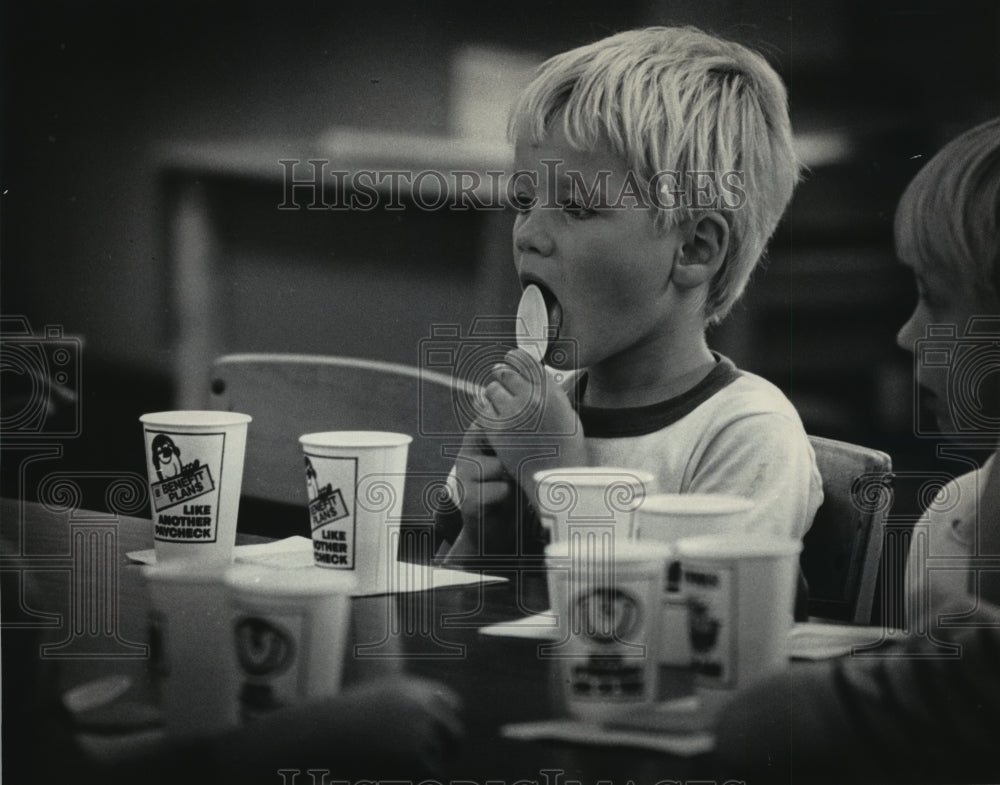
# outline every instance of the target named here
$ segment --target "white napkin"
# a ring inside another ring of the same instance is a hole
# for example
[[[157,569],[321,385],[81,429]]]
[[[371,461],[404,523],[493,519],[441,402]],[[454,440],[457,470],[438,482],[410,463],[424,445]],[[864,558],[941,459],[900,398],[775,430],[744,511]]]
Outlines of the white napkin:
[[[829,659],[848,655],[855,651],[855,647],[872,647],[880,642],[899,641],[902,634],[898,629],[876,626],[851,625],[816,622],[795,623],[789,634],[789,645],[791,656],[799,659],[814,660]]]
[[[646,749],[686,757],[710,752],[715,746],[714,735],[708,732],[683,733],[649,732],[636,730],[613,728],[571,719],[554,719],[539,721],[509,724],[501,728],[501,735],[508,738],[523,740],[555,740],[597,746],[628,747]]]
[[[522,638],[537,640],[555,640],[557,636],[557,617],[551,610],[509,621],[497,623],[480,628],[480,634],[490,636]]]
[[[406,562],[398,562],[397,574],[393,576],[389,590],[355,590],[351,596],[370,596],[392,593],[408,593],[448,587],[475,584],[489,584],[507,582],[507,578],[479,573],[434,567]],[[290,570],[314,568],[312,540],[302,536],[294,536],[271,542],[234,546],[234,562],[260,565],[281,570]],[[155,550],[148,549],[126,553],[130,560],[145,564],[156,564]]]
[[[283,539],[269,542],[234,546],[234,561],[242,563],[255,563],[286,568],[305,566],[312,563],[311,540],[301,536],[291,536]],[[153,548],[128,552],[126,556],[132,561],[149,565],[156,564],[155,550]],[[308,562],[304,561],[303,554],[307,554],[310,558]]]
[[[795,659],[813,660],[830,659],[851,654],[856,646],[871,646],[882,641],[898,640],[901,632],[891,628],[813,622],[795,623],[788,636],[790,656]],[[556,616],[550,611],[480,628],[481,635],[509,637],[536,640],[554,640],[556,636]]]

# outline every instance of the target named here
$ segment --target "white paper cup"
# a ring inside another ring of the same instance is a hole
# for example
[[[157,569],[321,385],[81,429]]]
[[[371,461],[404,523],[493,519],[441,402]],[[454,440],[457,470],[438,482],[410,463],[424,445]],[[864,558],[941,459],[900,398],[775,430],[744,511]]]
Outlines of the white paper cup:
[[[567,711],[571,715],[595,722],[622,716],[639,706],[655,704],[658,688],[658,642],[661,596],[672,551],[668,546],[617,541],[612,535],[593,536],[572,534],[570,540],[551,544],[545,550],[552,609],[559,620],[559,642],[544,649],[546,655],[556,658]]]
[[[317,566],[349,572],[355,576],[359,593],[376,593],[390,590],[390,570],[397,560],[398,542],[389,531],[400,526],[408,448],[412,439],[409,435],[375,431],[332,431],[302,435],[300,439],[304,452],[306,480],[315,562]]]
[[[143,428],[154,532],[154,545],[157,561],[183,558],[226,563],[231,562],[235,541],[247,430],[251,418],[246,414],[218,411],[169,411],[145,414],[140,417]]]
[[[158,686],[168,734],[178,737],[211,733],[238,725],[237,676],[235,655],[232,643],[232,616],[225,579],[229,566],[197,560],[173,560],[145,567],[142,571],[151,598],[150,625],[151,665],[154,680]]]
[[[346,645],[350,636],[351,592],[354,586],[353,577],[346,573],[309,567],[296,570],[279,570],[271,568],[247,566],[230,570],[226,575],[234,617],[229,648],[234,651],[237,664],[239,702],[243,719],[250,720],[280,708],[335,694],[340,690]]]
[[[672,545],[682,538],[719,534],[741,535],[747,531],[753,506],[751,501],[742,497],[717,494],[651,494],[644,499],[636,512],[636,537],[643,541],[655,541]],[[691,661],[688,627],[688,605],[681,586],[681,569],[679,561],[674,561],[663,597],[660,652],[662,665],[687,666]]]
[[[644,498],[654,492],[655,478],[650,472],[614,467],[568,467],[537,472],[533,477],[537,485],[538,513],[543,526],[550,530],[552,543],[566,540],[573,527],[584,527],[591,531],[596,527],[604,527],[614,531],[616,539],[623,540],[633,537],[635,512]]]
[[[735,693],[787,668],[789,659],[788,634],[792,623],[800,541],[764,535],[715,535],[682,539],[675,546],[682,565],[682,584],[689,603],[689,626],[696,691],[709,710],[718,708]]]

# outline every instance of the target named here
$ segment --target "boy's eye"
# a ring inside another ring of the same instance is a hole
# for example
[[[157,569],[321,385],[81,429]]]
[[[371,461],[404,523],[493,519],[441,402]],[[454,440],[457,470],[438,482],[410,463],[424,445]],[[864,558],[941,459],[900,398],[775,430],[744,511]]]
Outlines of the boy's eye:
[[[571,201],[560,203],[560,206],[564,213],[576,219],[585,219],[591,217],[596,214],[595,210],[577,202]]]
[[[535,204],[537,198],[526,192],[520,192],[514,194],[513,201],[513,206],[520,212],[526,212],[532,208]]]

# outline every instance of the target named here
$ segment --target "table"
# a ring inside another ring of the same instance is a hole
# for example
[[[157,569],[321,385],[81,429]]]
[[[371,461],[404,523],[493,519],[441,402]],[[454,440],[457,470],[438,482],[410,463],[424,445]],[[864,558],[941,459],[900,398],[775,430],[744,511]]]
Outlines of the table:
[[[520,781],[557,785],[693,780],[709,764],[705,757],[683,758],[626,748],[595,748],[552,742],[523,742],[502,738],[498,730],[505,723],[557,716],[559,710],[552,662],[538,655],[538,641],[481,636],[478,627],[543,610],[547,605],[543,572],[507,570],[508,583],[444,589],[400,595],[353,599],[352,614],[360,620],[392,618],[395,629],[390,643],[369,649],[377,655],[393,650],[400,658],[353,657],[344,664],[347,684],[397,668],[442,682],[461,695],[467,738],[448,773],[450,781],[514,783]],[[40,632],[37,665],[53,672],[59,690],[110,674],[126,674],[144,680],[149,651],[146,618],[149,601],[138,568],[124,554],[152,546],[151,522],[147,519],[7,499],[0,501],[0,530],[4,543],[0,565],[5,574],[5,586],[19,585],[20,594],[4,598],[5,649],[9,634]]]

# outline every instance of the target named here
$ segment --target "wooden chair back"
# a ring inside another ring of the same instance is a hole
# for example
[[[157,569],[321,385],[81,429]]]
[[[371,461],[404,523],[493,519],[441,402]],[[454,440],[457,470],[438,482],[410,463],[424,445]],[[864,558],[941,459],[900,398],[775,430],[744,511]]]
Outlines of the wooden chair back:
[[[863,624],[870,622],[884,539],[884,526],[892,501],[892,466],[890,456],[884,452],[851,443],[810,435],[823,485],[824,499],[806,536],[800,562],[809,590],[808,613],[812,617]]]
[[[344,357],[285,354],[235,354],[219,357],[212,365],[209,408],[243,412],[253,417],[248,433],[243,479],[240,530],[269,535],[308,534],[307,499],[302,448],[297,438],[304,433],[339,430],[377,430],[407,433],[414,438],[409,448],[403,510],[404,522],[432,524],[435,494],[440,493],[461,439],[451,377],[437,372],[399,364]]]

